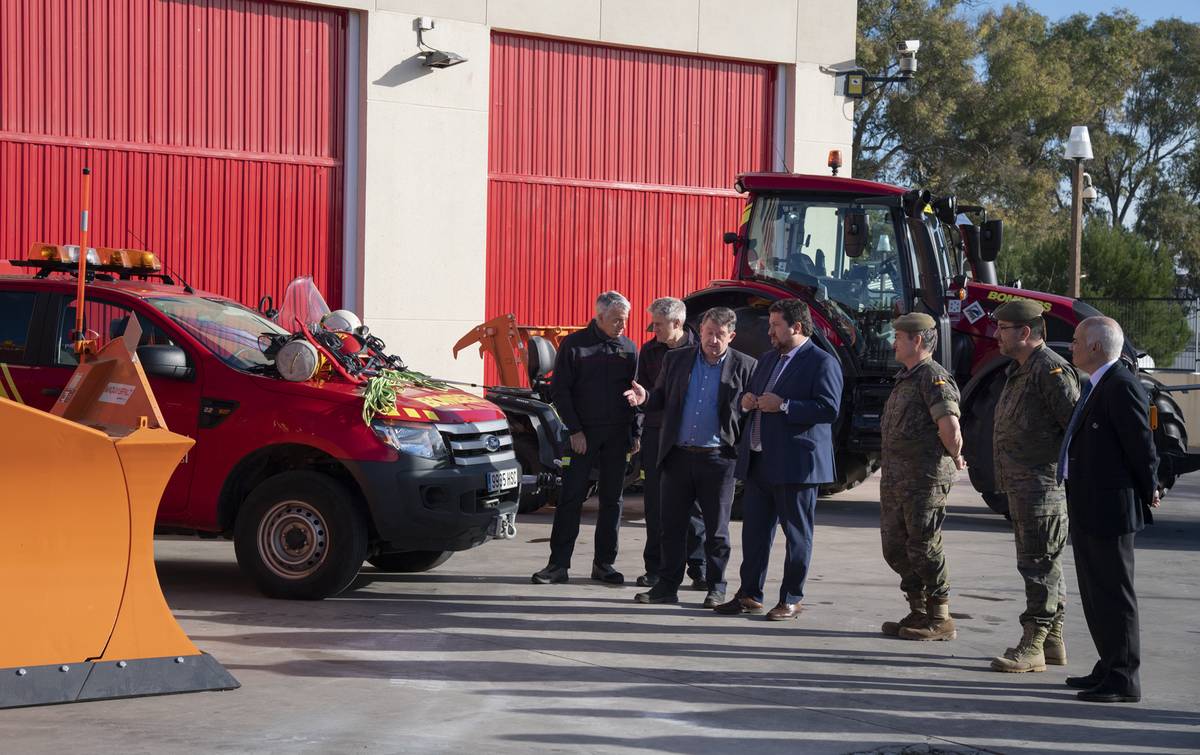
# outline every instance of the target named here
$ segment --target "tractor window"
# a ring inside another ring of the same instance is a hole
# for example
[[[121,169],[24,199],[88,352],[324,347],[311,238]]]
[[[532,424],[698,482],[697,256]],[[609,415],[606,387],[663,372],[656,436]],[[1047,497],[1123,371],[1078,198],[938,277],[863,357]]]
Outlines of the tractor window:
[[[869,231],[866,248],[858,258],[846,256],[842,242],[842,219],[849,205],[767,195],[756,200],[749,226],[747,260],[755,276],[810,289],[813,295],[868,369],[890,370],[895,367],[891,321],[898,313],[905,296],[904,265],[901,259],[902,245],[897,240],[892,208],[880,205],[855,205],[866,213]]]
[[[0,292],[0,363],[10,363],[19,364],[26,361],[28,350],[28,338],[36,294],[29,292]]]

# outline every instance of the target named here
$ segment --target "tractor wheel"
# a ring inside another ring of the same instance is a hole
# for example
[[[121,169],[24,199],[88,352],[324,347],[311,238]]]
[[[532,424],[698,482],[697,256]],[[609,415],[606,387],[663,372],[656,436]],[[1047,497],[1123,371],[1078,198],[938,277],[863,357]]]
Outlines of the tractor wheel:
[[[1004,372],[996,370],[972,397],[971,401],[964,409],[961,422],[964,445],[963,454],[968,466],[968,474],[973,487],[978,491],[991,510],[998,514],[1007,515],[1008,507],[1006,496],[998,490],[998,485],[995,479],[993,451],[993,430],[995,409],[1005,382]]]
[[[849,452],[842,452],[837,454],[836,464],[838,475],[838,479],[826,485],[822,485],[819,491],[820,496],[825,497],[853,489],[871,476],[879,467],[879,458],[875,456],[869,456],[865,454]]]

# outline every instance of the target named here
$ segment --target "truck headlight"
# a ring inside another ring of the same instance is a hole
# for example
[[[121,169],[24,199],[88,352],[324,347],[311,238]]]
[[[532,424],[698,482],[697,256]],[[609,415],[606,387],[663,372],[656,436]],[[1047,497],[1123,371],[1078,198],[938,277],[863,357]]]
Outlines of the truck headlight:
[[[448,450],[439,432],[433,425],[425,423],[407,423],[376,419],[371,424],[371,428],[382,441],[399,452],[428,459],[442,459],[448,457]]]

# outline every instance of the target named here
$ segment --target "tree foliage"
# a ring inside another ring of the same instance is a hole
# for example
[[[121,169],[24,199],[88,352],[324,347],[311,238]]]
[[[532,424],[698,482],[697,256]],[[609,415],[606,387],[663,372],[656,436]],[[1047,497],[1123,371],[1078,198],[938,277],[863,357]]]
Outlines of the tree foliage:
[[[921,38],[918,74],[907,92],[893,87],[875,90],[856,104],[853,152],[855,176],[924,188],[981,203],[1006,221],[1005,246],[998,262],[1002,280],[1018,279],[1048,291],[1065,292],[1065,238],[1070,226],[1070,165],[1063,152],[1072,125],[1088,125],[1095,158],[1085,163],[1100,197],[1088,211],[1083,263],[1090,277],[1084,284],[1085,296],[1169,297],[1177,292],[1176,264],[1184,272],[1185,286],[1200,296],[1200,25],[1167,18],[1148,25],[1127,10],[1095,15],[1077,14],[1054,23],[1020,2],[984,12],[975,0],[859,0],[858,62],[869,72],[891,72],[898,41]],[[1174,334],[1147,335],[1161,356]],[[1136,286],[1108,287],[1124,280],[1141,282]],[[1117,250],[1133,256],[1116,260]]]

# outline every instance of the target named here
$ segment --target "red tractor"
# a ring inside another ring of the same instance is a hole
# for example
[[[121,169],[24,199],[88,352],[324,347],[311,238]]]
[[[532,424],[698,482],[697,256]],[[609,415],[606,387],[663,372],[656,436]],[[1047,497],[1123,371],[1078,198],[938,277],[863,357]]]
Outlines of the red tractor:
[[[749,196],[738,231],[724,235],[735,256],[732,275],[686,297],[690,321],[712,306],[729,306],[738,314],[736,348],[755,356],[768,348],[767,309],[775,299],[801,297],[813,310],[816,343],[839,359],[846,379],[841,414],[835,426],[839,479],[824,491],[830,493],[853,488],[879,467],[881,413],[899,367],[893,356],[891,320],[900,313],[923,310],[939,322],[938,361],[952,371],[961,387],[965,449],[972,484],[996,513],[1007,513],[1007,502],[994,483],[992,455],[992,418],[1009,360],[998,352],[995,324],[989,312],[1014,297],[1035,300],[1044,307],[1049,346],[1067,357],[1074,328],[1084,318],[1101,313],[1084,302],[1050,294],[998,286],[994,262],[1002,240],[1001,220],[988,220],[983,207],[959,205],[954,197],[932,198],[929,193],[868,181],[827,176],[755,172],[739,176],[734,188]],[[1179,406],[1150,375],[1141,374],[1151,399],[1161,484],[1170,488],[1178,475],[1200,468],[1200,455],[1187,453],[1186,429]],[[1137,370],[1138,351],[1127,341],[1123,356],[1129,368]]]

